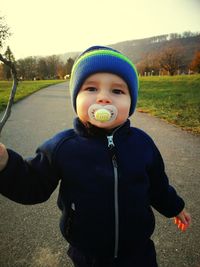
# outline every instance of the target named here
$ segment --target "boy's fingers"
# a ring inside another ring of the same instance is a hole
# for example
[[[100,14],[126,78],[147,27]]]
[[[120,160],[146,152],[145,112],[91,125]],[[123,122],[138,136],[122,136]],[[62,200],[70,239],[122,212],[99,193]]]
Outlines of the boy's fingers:
[[[174,223],[177,225],[178,229],[180,229],[182,231],[186,231],[187,227],[188,229],[188,224],[185,224],[181,222],[181,220],[175,217],[174,219]]]
[[[188,225],[184,225],[182,231],[185,231],[188,227]]]
[[[6,149],[4,144],[0,143],[0,153],[4,151]]]
[[[0,171],[2,171],[5,167],[7,165],[8,159],[9,158],[8,153],[6,147],[2,144],[0,142]]]

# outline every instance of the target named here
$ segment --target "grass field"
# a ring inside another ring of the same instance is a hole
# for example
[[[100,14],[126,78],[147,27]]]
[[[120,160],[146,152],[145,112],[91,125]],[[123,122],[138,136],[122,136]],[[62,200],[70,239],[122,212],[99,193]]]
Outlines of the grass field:
[[[140,87],[137,108],[140,111],[149,113],[181,127],[184,129],[191,131],[195,133],[200,134],[200,75],[184,75],[180,76],[175,76],[171,77],[167,76],[158,77],[140,77]]]
[[[50,85],[56,84],[64,81],[62,80],[41,80],[39,81],[27,81],[19,82],[18,84],[17,91],[15,97],[15,102],[16,102],[33,93],[37,91]],[[0,81],[0,111],[4,110],[6,108],[10,93],[10,92],[12,85],[12,81],[8,82],[6,81]]]
[[[137,109],[142,112],[146,112],[158,117],[192,132],[200,134],[200,75],[186,75],[182,76],[175,76],[171,77],[167,76],[157,77],[159,76],[147,77],[140,77],[140,85]],[[59,80],[52,80],[50,81],[47,80],[43,81],[24,81],[19,83],[15,99],[17,101],[34,92],[40,89],[53,84],[63,82]],[[12,82],[0,81],[0,111],[5,109],[8,99]]]

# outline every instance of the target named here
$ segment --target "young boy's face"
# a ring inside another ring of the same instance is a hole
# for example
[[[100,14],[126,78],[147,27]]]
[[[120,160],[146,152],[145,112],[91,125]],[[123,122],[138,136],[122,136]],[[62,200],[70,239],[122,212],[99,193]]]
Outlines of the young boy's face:
[[[129,112],[131,103],[130,93],[127,85],[125,81],[118,76],[113,74],[107,73],[98,73],[90,76],[86,79],[81,87],[76,100],[77,114],[80,119],[83,123],[89,122],[94,125],[98,127],[110,130],[120,125],[126,121],[129,116]],[[116,119],[112,121],[102,122],[91,119],[88,114],[88,108],[93,104],[99,104],[103,106],[106,105],[113,105],[117,108],[118,112]]]

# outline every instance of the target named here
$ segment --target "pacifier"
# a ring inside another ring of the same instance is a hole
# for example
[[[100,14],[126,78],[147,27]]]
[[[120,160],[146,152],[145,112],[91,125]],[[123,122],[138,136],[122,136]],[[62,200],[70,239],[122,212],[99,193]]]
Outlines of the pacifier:
[[[106,105],[94,104],[90,106],[88,110],[88,114],[90,118],[100,122],[108,122],[115,120],[117,116],[118,112],[116,107],[112,105]]]

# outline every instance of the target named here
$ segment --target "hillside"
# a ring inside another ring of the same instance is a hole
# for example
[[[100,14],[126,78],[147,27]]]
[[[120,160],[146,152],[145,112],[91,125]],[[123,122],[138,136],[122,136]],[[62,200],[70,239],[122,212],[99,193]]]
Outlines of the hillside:
[[[158,52],[163,49],[166,45],[172,45],[173,43],[177,43],[184,48],[185,64],[190,63],[194,55],[195,51],[200,50],[200,34],[196,36],[182,37],[176,38],[176,34],[173,35],[175,35],[173,39],[169,39],[171,35],[164,35],[147,38],[134,40],[125,41],[113,44],[109,44],[108,47],[109,46],[120,51],[126,55],[136,64],[143,58],[145,54],[150,53]],[[71,53],[67,53],[60,55],[59,55],[64,62],[70,57],[74,58],[81,52],[69,52]]]
[[[158,52],[163,49],[166,45],[172,45],[175,43],[177,43],[184,48],[184,51],[185,61],[189,63],[192,59],[194,55],[195,51],[200,50],[200,35],[199,35],[197,36],[196,36],[181,38],[169,40],[154,41],[155,39],[152,37],[143,39],[126,41],[110,45],[111,47],[116,49],[120,51],[129,57],[135,64],[139,62],[145,54],[149,53]]]
[[[70,57],[74,59],[75,58],[81,53],[77,51],[78,52],[69,52],[62,54],[60,54],[58,55],[63,62],[66,63],[68,58],[70,58]]]

